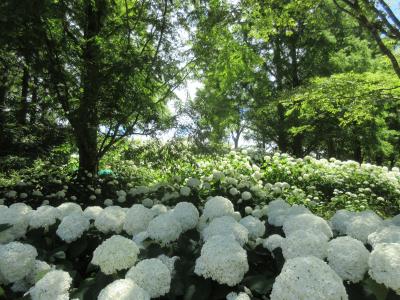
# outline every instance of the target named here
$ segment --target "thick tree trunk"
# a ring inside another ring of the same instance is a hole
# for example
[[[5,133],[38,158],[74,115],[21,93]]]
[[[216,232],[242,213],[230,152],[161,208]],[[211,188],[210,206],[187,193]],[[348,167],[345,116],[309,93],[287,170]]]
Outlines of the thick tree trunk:
[[[298,67],[297,46],[298,36],[296,33],[291,36],[289,44],[289,49],[291,64],[291,75],[292,87],[295,88],[300,85],[300,81]],[[294,156],[299,157],[303,157],[303,152],[304,154],[303,148],[304,134],[298,134],[293,137],[292,148],[292,152]],[[293,115],[295,123],[299,123],[297,115]]]
[[[327,152],[328,158],[336,157],[336,149],[335,144],[333,138],[329,137],[328,136],[327,145]]]
[[[278,101],[277,106],[278,121],[277,124],[277,137],[278,135],[277,141],[278,147],[281,152],[287,152],[288,148],[288,138],[286,126],[285,109],[283,105]],[[276,87],[278,94],[283,88],[283,67],[281,43],[280,39],[277,37],[274,42],[275,45],[274,50],[274,55],[273,60],[276,70]]]
[[[362,163],[363,159],[362,155],[362,151],[360,141],[359,143],[358,139],[356,139],[354,140],[353,151],[353,159],[358,162],[361,163]]]
[[[285,110],[282,104],[278,103],[277,109],[278,113],[278,125],[277,123],[278,129],[278,147],[281,152],[287,152],[288,148],[288,139],[286,130],[285,125]]]
[[[38,112],[36,110],[38,106],[38,80],[36,76],[33,77],[32,92],[32,99],[30,107],[30,124],[34,124],[36,121],[37,117],[36,113]]]
[[[100,48],[96,40],[96,36],[100,33],[104,9],[104,2],[101,0],[94,1],[90,0],[85,1],[86,26],[84,33],[85,42],[82,53],[83,68],[82,77],[83,91],[78,112],[78,120],[75,124],[79,127],[75,129],[75,133],[79,150],[79,169],[80,173],[87,171],[93,174],[97,174],[98,165],[99,161],[97,147],[97,135],[99,123],[98,117],[97,106],[100,96]]]
[[[0,155],[6,149],[5,136],[4,130],[5,126],[6,119],[5,114],[5,107],[8,89],[7,81],[8,77],[8,73],[6,68],[0,68]]]
[[[28,109],[28,100],[29,80],[29,72],[27,66],[24,66],[23,71],[21,87],[21,96],[19,108],[16,114],[16,119],[18,124],[22,125],[26,125]]]

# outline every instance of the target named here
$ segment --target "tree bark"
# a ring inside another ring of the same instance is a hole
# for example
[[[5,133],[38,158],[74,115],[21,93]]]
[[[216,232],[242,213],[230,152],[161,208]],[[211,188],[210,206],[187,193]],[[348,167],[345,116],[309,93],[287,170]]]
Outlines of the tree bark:
[[[277,141],[278,147],[281,152],[287,152],[288,148],[288,139],[286,127],[285,113],[285,109],[283,105],[278,100],[277,107],[278,120],[277,125],[277,137],[278,135]],[[282,53],[280,41],[279,37],[276,37],[274,41],[274,48],[273,63],[275,64],[276,72],[276,87],[278,94],[283,88],[283,70]]]
[[[85,42],[82,50],[82,58],[83,66],[82,77],[83,93],[79,104],[76,126],[74,129],[79,151],[79,169],[80,173],[87,171],[93,174],[97,174],[99,161],[97,147],[99,121],[97,107],[100,96],[100,47],[95,37],[100,33],[102,25],[102,21],[104,10],[104,2],[100,0],[95,1],[87,0],[85,2],[86,26],[84,32],[84,36]]]
[[[24,66],[23,71],[21,87],[21,96],[18,110],[16,113],[16,119],[18,124],[22,125],[26,125],[28,109],[28,100],[29,80],[29,71],[27,66]]]

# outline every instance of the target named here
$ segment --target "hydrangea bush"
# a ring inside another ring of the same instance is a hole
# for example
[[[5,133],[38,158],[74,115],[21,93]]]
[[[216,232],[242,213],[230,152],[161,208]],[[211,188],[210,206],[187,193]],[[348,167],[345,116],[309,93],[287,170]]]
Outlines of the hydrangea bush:
[[[0,208],[0,299],[134,299],[234,300],[249,299],[316,299],[369,299],[383,300],[400,299],[400,224],[399,220],[400,170],[333,160],[295,159],[286,155],[263,156],[238,152],[232,152],[224,156],[212,158],[202,157],[192,169],[187,164],[181,173],[178,167],[146,183],[119,180],[121,174],[92,175],[87,174],[79,180],[60,176],[48,183],[33,179],[2,190]]]

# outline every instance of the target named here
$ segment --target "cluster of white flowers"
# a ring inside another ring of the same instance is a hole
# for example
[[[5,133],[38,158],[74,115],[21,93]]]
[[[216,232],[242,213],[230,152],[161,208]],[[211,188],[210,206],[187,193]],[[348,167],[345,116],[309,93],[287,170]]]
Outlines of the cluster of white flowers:
[[[347,236],[345,237],[339,237],[330,241],[328,245],[328,253],[327,258],[329,265],[343,280],[347,280],[356,283],[362,280],[368,268],[369,251],[365,247],[360,241]]]
[[[355,214],[356,213],[352,212],[342,209],[337,211],[336,211],[330,221],[331,226],[334,231],[339,234],[345,234],[346,232],[347,227],[350,222],[350,221]]]
[[[249,269],[246,252],[235,239],[233,236],[222,236],[218,235],[210,238],[203,246],[201,252],[201,256],[196,260],[195,273],[206,278],[211,278],[221,284],[226,284],[230,286],[233,286],[237,284],[243,279],[244,275]]]
[[[248,236],[249,232],[245,227],[236,221],[233,217],[229,216],[224,216],[213,219],[211,223],[203,230],[202,235],[205,241],[209,240],[212,236],[221,235],[226,236],[233,235],[240,245],[244,245],[248,240]]]
[[[216,197],[211,197],[205,204],[203,212],[203,218],[210,221],[217,217],[226,216],[232,215],[234,212],[234,207],[231,201],[228,199],[221,196],[214,196]]]
[[[129,234],[134,235],[146,230],[148,225],[155,215],[154,211],[151,210],[140,204],[135,204],[129,209],[126,215],[125,221],[123,225],[123,229]]]
[[[44,261],[39,260],[35,260],[35,261],[31,270],[28,275],[24,278],[25,281],[31,285],[33,285],[39,280],[48,272],[53,268],[49,265],[49,264]]]
[[[87,206],[83,212],[83,215],[90,220],[95,220],[99,214],[103,211],[103,208],[99,206]]]
[[[314,256],[323,259],[327,256],[328,239],[325,235],[319,232],[313,231],[301,230],[301,229],[293,232],[286,238],[281,242],[282,253],[285,259],[287,259],[304,256]]]
[[[229,293],[226,297],[226,300],[250,300],[250,297],[245,293],[240,293],[238,294],[234,292]]]
[[[376,282],[381,283],[390,288],[400,295],[400,244],[396,243],[383,243],[377,245],[371,253],[369,259],[368,266],[369,264],[369,274]]]
[[[28,275],[34,266],[35,260],[38,254],[36,249],[32,246],[28,244],[23,244],[19,242],[11,242],[4,245],[0,245],[0,278],[3,278],[4,281],[12,283],[22,279]]]
[[[141,261],[136,265],[131,268],[126,274],[126,278],[133,280],[136,283],[142,288],[148,292],[151,298],[156,298],[164,295],[169,292],[170,288],[171,280],[171,273],[167,266],[163,264],[161,260],[154,258],[150,259],[145,259]]]
[[[68,243],[70,243],[76,240],[81,237],[83,233],[89,229],[90,223],[89,219],[85,217],[82,213],[74,213],[64,217],[61,222],[57,229],[56,234],[63,240]]]
[[[285,239],[281,236],[277,234],[272,234],[274,235],[271,235],[263,241],[263,247],[267,249],[271,252],[275,250],[276,249],[281,247],[284,240]]]
[[[65,202],[58,206],[57,208],[60,212],[60,219],[72,214],[80,214],[83,212],[82,209],[79,204],[72,202]]]
[[[25,235],[29,224],[29,220],[30,214],[32,210],[30,206],[22,203],[14,203],[10,207],[4,206],[0,207],[0,224],[5,224],[13,226],[7,229],[0,232],[0,244],[4,244],[13,241],[22,237]]]
[[[199,213],[197,209],[192,203],[186,202],[179,202],[172,211],[172,216],[179,222],[181,226],[183,231],[186,231],[192,229],[196,227],[199,220]]]
[[[368,236],[382,227],[383,225],[382,219],[375,213],[371,211],[363,211],[353,215],[350,219],[346,227],[346,234],[361,241],[361,242],[366,243],[368,240]]]
[[[98,297],[98,300],[111,300],[115,299],[122,300],[150,300],[150,295],[143,289],[130,279],[119,279],[106,286],[104,289],[102,289]]]
[[[112,232],[119,233],[121,232],[125,221],[126,213],[125,209],[118,206],[109,206],[100,212],[96,218],[94,224],[96,228],[100,231],[104,233],[108,233]]]
[[[68,300],[69,296],[68,292],[71,286],[72,279],[68,272],[63,271],[59,270],[54,270],[49,272],[32,287],[29,291],[29,293],[33,300]]]
[[[265,223],[256,218],[252,216],[247,216],[242,219],[241,219],[239,223],[244,226],[248,230],[249,236],[249,238],[254,239],[258,238],[264,235],[265,231]]]
[[[139,253],[139,249],[133,241],[126,238],[118,235],[114,235],[103,242],[97,247],[93,253],[92,263],[99,266],[102,272],[106,274],[112,274],[120,270],[127,269],[133,266],[137,260],[137,257]]]
[[[345,288],[341,279],[325,262],[315,257],[297,257],[286,261],[281,272],[274,282],[270,300],[295,299],[320,300],[320,299],[329,300],[347,300],[348,298]]]
[[[154,218],[149,224],[147,230],[149,237],[154,240],[158,241],[161,245],[166,245],[177,240],[182,232],[182,227],[180,223],[175,219],[171,212],[169,212],[160,215]]]
[[[61,218],[61,214],[60,210],[52,206],[46,205],[39,207],[31,212],[29,222],[29,226],[32,228],[38,228],[42,227],[46,228],[56,223],[57,219]]]
[[[286,236],[288,236],[292,233],[296,231],[301,229],[306,230],[318,232],[325,234],[327,238],[332,238],[333,234],[331,229],[329,225],[323,218],[310,214],[300,214],[292,217],[286,220],[283,224],[283,230]]]
[[[368,244],[369,244],[373,247],[381,243],[399,243],[400,245],[400,226],[392,225],[388,225],[390,226],[383,227],[372,233],[368,235]]]

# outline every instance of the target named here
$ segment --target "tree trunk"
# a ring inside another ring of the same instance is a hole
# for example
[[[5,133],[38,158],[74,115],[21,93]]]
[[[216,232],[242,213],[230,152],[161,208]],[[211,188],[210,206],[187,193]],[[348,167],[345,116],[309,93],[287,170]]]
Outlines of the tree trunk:
[[[38,101],[38,80],[36,76],[33,77],[32,92],[32,99],[30,109],[30,124],[34,124],[36,122],[37,116],[36,117],[37,110],[36,110],[39,104]]]
[[[21,87],[21,94],[20,105],[18,110],[16,114],[16,119],[18,124],[22,125],[26,125],[28,109],[28,99],[29,79],[29,72],[27,66],[24,66]]]
[[[332,137],[328,137],[327,144],[327,152],[328,158],[336,157],[336,149],[334,141]]]
[[[281,152],[287,152],[288,148],[288,137],[286,127],[285,113],[285,109],[283,105],[278,100],[277,107],[278,120],[277,125],[277,133],[278,137],[277,141],[278,147]],[[278,36],[274,41],[275,46],[274,49],[273,63],[275,64],[276,72],[276,89],[278,93],[283,90],[283,81],[282,83],[283,75],[283,68],[282,56],[281,58],[282,53],[280,40]]]
[[[83,91],[78,112],[78,119],[76,124],[79,128],[74,128],[77,141],[77,145],[79,149],[79,169],[80,173],[87,171],[93,174],[97,174],[99,161],[97,148],[98,128],[99,124],[97,106],[100,96],[100,48],[95,38],[100,32],[102,25],[103,14],[105,9],[103,0],[91,1],[93,0],[85,0],[86,26],[84,32],[84,36],[85,42],[82,50],[82,58],[83,64],[82,79]]]
[[[354,160],[360,163],[362,163],[363,159],[362,156],[362,152],[361,145],[358,139],[355,139],[354,142],[353,154]]]
[[[8,73],[6,68],[1,68],[0,71],[0,155],[6,148],[5,137],[5,133],[4,131],[6,119],[5,112],[5,108],[8,89],[7,81],[8,77]]]
[[[293,139],[293,143],[292,148],[293,154],[295,157],[299,157],[299,158],[303,157],[303,145],[304,135],[302,134],[296,134]]]

